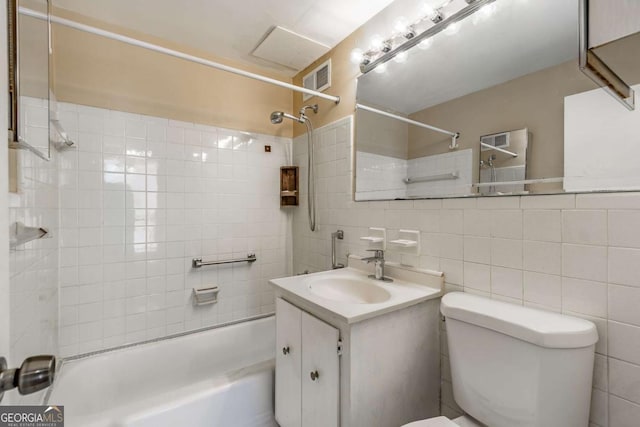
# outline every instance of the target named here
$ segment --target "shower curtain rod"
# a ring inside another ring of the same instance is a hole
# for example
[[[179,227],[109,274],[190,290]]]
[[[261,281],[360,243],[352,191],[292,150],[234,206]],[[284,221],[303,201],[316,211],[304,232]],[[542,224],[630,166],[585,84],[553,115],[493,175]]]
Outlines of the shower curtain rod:
[[[329,100],[339,104],[340,97],[327,94],[284,82],[271,78],[239,69],[216,62],[182,52],[160,46],[116,33],[104,30],[67,19],[35,11],[21,6],[18,13],[38,19],[45,20],[71,28],[128,44],[189,61],[227,72],[267,83],[306,94]]]
[[[357,103],[355,106],[356,109],[361,109],[388,117],[396,119],[403,122],[427,129],[447,135],[451,137],[452,141],[449,147],[450,149],[454,149],[458,147],[457,140],[460,135],[458,132],[453,132],[449,131],[439,128],[398,115],[365,105]]]

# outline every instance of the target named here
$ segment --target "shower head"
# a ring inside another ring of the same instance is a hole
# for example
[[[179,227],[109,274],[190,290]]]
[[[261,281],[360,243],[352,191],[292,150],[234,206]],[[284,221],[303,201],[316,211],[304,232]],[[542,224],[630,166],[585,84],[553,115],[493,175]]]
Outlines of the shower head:
[[[271,113],[270,118],[272,124],[280,124],[282,123],[284,118],[290,119],[296,121],[300,123],[304,123],[304,119],[296,117],[290,114],[282,112],[283,111],[275,111]]]

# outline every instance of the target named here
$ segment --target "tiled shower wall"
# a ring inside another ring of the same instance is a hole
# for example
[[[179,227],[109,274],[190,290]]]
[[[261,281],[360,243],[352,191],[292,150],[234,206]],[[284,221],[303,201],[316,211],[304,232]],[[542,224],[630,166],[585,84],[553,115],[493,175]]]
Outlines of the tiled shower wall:
[[[291,159],[291,140],[238,132],[206,126],[70,104],[59,104],[61,123],[79,147],[60,153],[60,335],[61,355],[68,356],[162,336],[274,311],[273,294],[266,281],[271,278],[286,275],[290,269],[290,223],[287,211],[279,208],[279,168]],[[217,260],[246,256],[249,252],[256,252],[257,262],[192,268],[192,257]],[[192,288],[220,287],[218,304],[196,307],[192,303]],[[265,152],[265,145],[271,145],[271,152]]]
[[[479,198],[376,202],[353,202],[351,194],[351,123],[349,119],[318,129],[318,230],[312,233],[308,230],[306,211],[298,208],[294,214],[293,273],[330,269],[330,233],[338,229],[344,229],[344,240],[337,243],[340,261],[344,263],[347,252],[364,256],[366,247],[359,238],[368,234],[367,227],[387,226],[389,238],[394,238],[400,228],[421,229],[422,253],[419,257],[402,257],[404,263],[445,272],[446,291],[465,291],[524,305],[581,316],[597,324],[600,340],[597,344],[591,421],[593,426],[636,427],[640,417],[640,267],[640,193],[625,193]],[[452,397],[445,333],[443,336],[442,354],[443,366],[442,399],[444,415],[454,415],[459,411]],[[306,174],[304,136],[293,141],[294,159]],[[400,261],[401,255],[390,250],[385,256],[392,261]]]
[[[9,358],[9,364],[19,366],[24,358],[36,354],[58,354],[58,211],[59,202],[58,198],[57,153],[53,149],[51,159],[46,161],[25,150],[11,152],[16,156],[18,193],[9,193],[9,223],[13,228],[18,221],[26,226],[47,228],[50,232],[47,238],[35,240],[11,250],[9,254],[10,278],[10,338],[11,354]],[[21,135],[28,141],[32,142],[39,136],[46,141],[48,132],[46,101],[30,98],[22,98],[24,105]],[[29,403],[21,396],[18,401],[23,404]],[[14,398],[18,398],[15,393],[10,393]]]
[[[9,224],[15,227],[16,222],[21,222],[27,226],[44,227],[50,231],[50,238],[35,240],[10,251],[10,285],[11,363],[19,365],[24,358],[36,354],[57,353],[58,335],[58,202],[57,175],[55,153],[53,159],[47,162],[27,151],[18,151],[19,194],[9,194]]]

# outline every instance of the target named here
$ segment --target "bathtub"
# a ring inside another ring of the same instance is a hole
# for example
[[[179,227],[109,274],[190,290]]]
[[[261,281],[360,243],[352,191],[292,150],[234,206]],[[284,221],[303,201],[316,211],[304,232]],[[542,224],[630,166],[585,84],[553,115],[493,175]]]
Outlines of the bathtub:
[[[65,406],[65,427],[268,427],[277,426],[273,416],[275,337],[275,321],[273,315],[253,320],[80,357],[63,360],[56,381],[45,399],[45,404]]]

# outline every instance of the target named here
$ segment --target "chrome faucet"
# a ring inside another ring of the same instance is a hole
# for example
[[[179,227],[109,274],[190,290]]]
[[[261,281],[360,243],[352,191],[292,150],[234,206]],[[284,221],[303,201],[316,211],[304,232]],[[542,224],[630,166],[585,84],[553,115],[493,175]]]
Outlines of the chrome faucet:
[[[338,269],[346,267],[341,263],[337,263],[336,256],[336,239],[343,240],[344,236],[344,234],[343,230],[338,230],[335,232],[331,233],[331,243],[332,243],[331,247],[331,251],[332,269]]]
[[[375,274],[367,277],[386,282],[393,282],[393,279],[384,276],[384,265],[385,267],[384,251],[376,249],[369,249],[368,251],[374,252],[374,256],[361,259],[368,263],[375,262]]]

